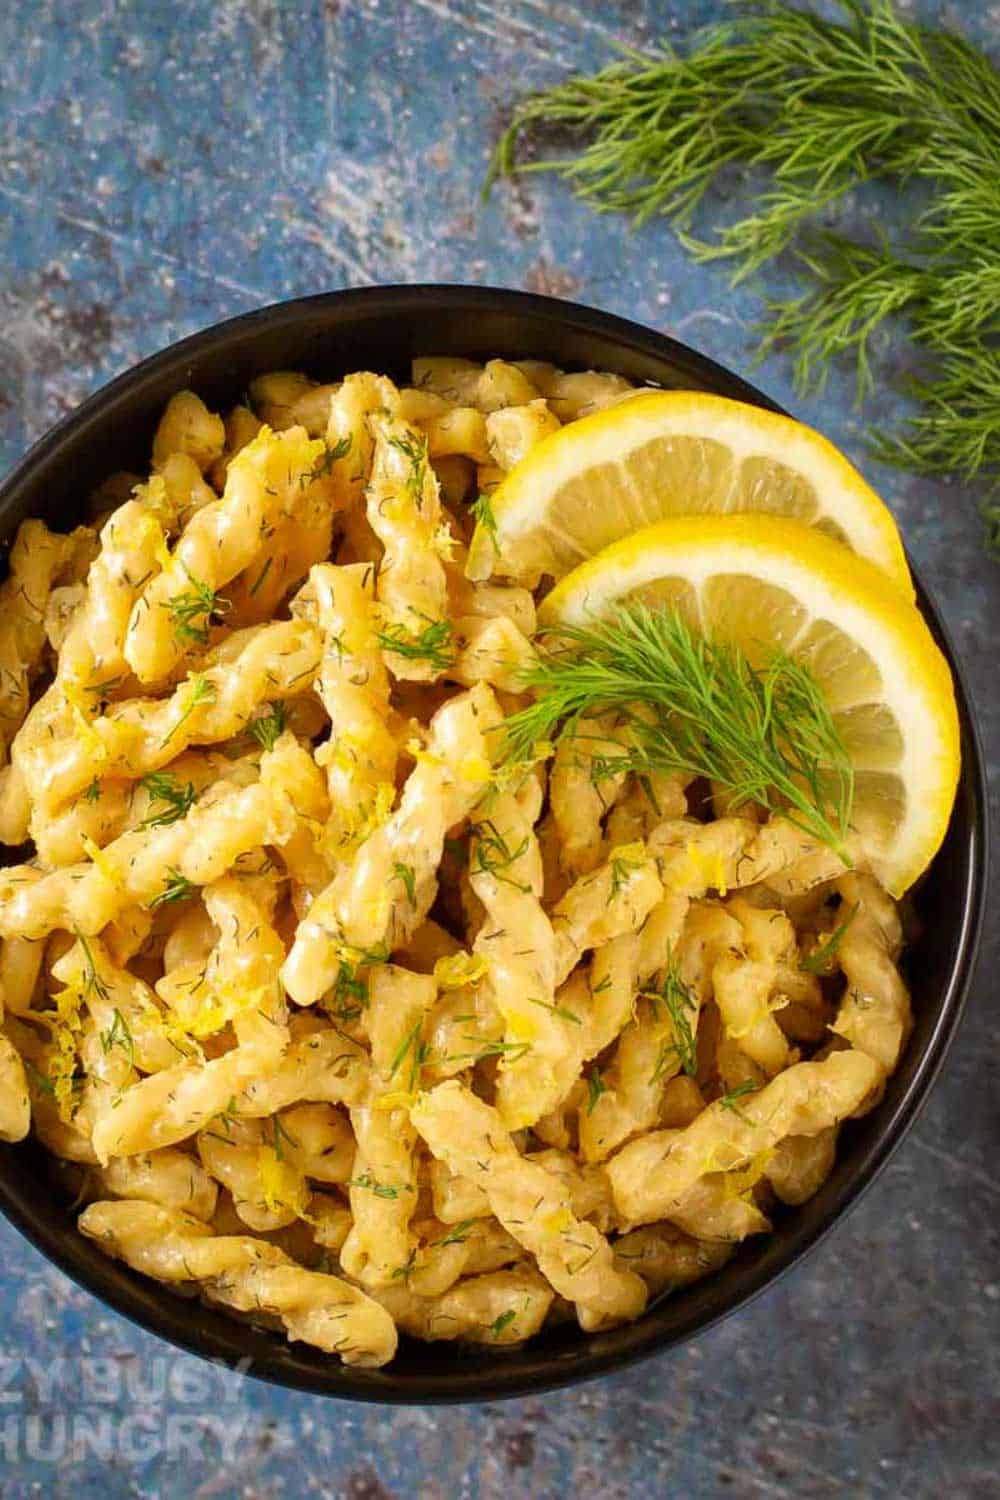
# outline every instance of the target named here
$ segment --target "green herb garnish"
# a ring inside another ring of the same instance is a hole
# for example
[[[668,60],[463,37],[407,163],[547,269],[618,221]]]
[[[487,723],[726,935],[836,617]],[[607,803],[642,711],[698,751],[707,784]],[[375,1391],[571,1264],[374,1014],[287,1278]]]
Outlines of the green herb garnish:
[[[655,1083],[662,1078],[672,1057],[688,1076],[695,1076],[697,1069],[697,1044],[689,1013],[697,1013],[697,1002],[690,988],[681,977],[674,956],[670,953],[658,989],[641,991],[642,997],[649,1001],[656,1016],[661,1005],[665,1008],[671,1025],[672,1040],[665,1040],[661,1044],[650,1082]]]
[[[409,660],[424,660],[437,671],[445,671],[452,663],[455,654],[452,645],[453,627],[449,620],[429,620],[423,630],[416,632],[409,631],[400,623],[390,623],[379,632],[377,638],[382,649]]]
[[[718,781],[740,801],[755,802],[782,814],[849,862],[843,843],[849,828],[853,796],[853,766],[816,681],[808,669],[777,649],[758,667],[736,646],[695,634],[676,610],[622,604],[608,618],[580,627],[562,626],[550,635],[551,645],[524,674],[525,685],[539,691],[538,701],[506,720],[504,754],[509,761],[525,760],[536,743],[572,733],[582,714],[617,709],[631,725],[636,748],[626,754],[630,769],[677,771]]]
[[[379,1183],[367,1173],[358,1178],[350,1179],[347,1183],[347,1187],[354,1187],[372,1191],[378,1198],[393,1200],[398,1199],[400,1192],[400,1188],[391,1185]]]
[[[588,1116],[592,1114],[601,1096],[608,1091],[599,1069],[595,1066],[587,1076],[588,1097],[587,1102],[587,1112]]]
[[[186,721],[197,707],[203,703],[213,701],[217,695],[217,689],[214,681],[202,674],[196,674],[189,679],[191,690],[186,704],[180,716],[160,743],[159,748],[163,748]]]
[[[526,835],[515,849],[511,849],[493,820],[486,819],[471,825],[470,830],[473,837],[470,847],[469,874],[485,873],[523,893],[530,892],[530,885],[516,880],[504,872],[524,855],[530,844]]]
[[[393,866],[394,875],[400,880],[404,887],[409,904],[414,909],[417,905],[416,896],[415,873],[413,867],[402,862],[396,862]]]
[[[250,732],[265,751],[273,751],[279,738],[286,728],[287,717],[285,703],[279,700],[269,704],[270,712],[254,719],[249,726]]]
[[[739,1108],[736,1101],[760,1090],[761,1085],[751,1079],[747,1079],[722,1096],[718,1102],[722,1108],[737,1115],[742,1119],[747,1120],[747,1118]]]
[[[163,809],[147,816],[140,825],[143,829],[167,826],[185,817],[197,799],[197,792],[192,781],[182,785],[174,774],[169,772],[153,772],[141,778],[140,784],[148,793],[152,801],[164,803]]]
[[[513,1322],[516,1316],[516,1310],[509,1309],[498,1316],[490,1326],[490,1332],[494,1338],[498,1338],[503,1331]]]
[[[195,893],[197,887],[172,865],[168,870],[168,879],[163,889],[148,902],[148,910],[154,910],[166,905],[185,899]]]
[[[493,508],[491,496],[482,492],[469,508],[471,513],[478,524],[482,526],[489,537],[495,552],[499,555],[499,540],[497,520]]]
[[[828,963],[836,956],[845,935],[856,915],[859,908],[857,902],[850,909],[845,919],[837,926],[824,943],[809,955],[801,959],[799,965],[800,970],[819,976],[824,972]]]
[[[179,642],[187,644],[208,645],[211,625],[220,622],[222,617],[231,607],[231,601],[221,597],[206,583],[185,569],[191,587],[171,597],[164,602],[163,607],[169,612],[175,635]]]
[[[454,1225],[446,1235],[437,1241],[432,1242],[432,1248],[441,1248],[453,1244],[460,1244],[466,1241],[469,1233],[476,1221],[472,1219],[465,1219]]]
[[[808,288],[802,296],[771,303],[760,356],[777,347],[791,353],[800,389],[821,389],[832,360],[845,355],[855,364],[859,397],[873,390],[872,344],[888,319],[904,315],[914,345],[925,355],[926,374],[903,383],[923,408],[906,426],[874,438],[878,456],[925,473],[1000,471],[1000,330],[996,313],[1000,271],[1000,74],[990,58],[952,30],[932,28],[900,13],[890,0],[841,0],[839,20],[774,1],[741,5],[721,23],[701,31],[684,55],[665,45],[646,53],[632,52],[593,76],[573,78],[521,103],[497,149],[491,174],[555,171],[598,209],[624,211],[640,221],[666,215],[695,259],[732,259],[738,281],[793,248]],[[893,242],[820,231],[817,226],[862,185],[873,180],[914,189],[916,207]],[[734,167],[771,176],[750,214],[732,216],[714,239],[695,239],[686,231],[707,190]],[[555,129],[575,142],[567,156],[516,160],[518,141]],[[984,506],[992,546],[1000,551],[1000,500]]]
[[[106,1055],[115,1047],[120,1047],[125,1051],[130,1068],[134,1063],[134,1044],[132,1034],[121,1011],[116,1007],[113,1012],[112,1021],[108,1028],[100,1033],[100,1041],[102,1052]]]

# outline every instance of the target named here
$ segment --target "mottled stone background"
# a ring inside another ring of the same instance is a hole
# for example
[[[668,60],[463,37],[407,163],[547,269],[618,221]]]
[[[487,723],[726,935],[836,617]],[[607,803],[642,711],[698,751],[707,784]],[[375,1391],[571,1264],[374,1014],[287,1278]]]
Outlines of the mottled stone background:
[[[515,92],[608,59],[616,40],[640,44],[723,13],[724,4],[655,0],[216,0],[8,0],[0,9],[0,352],[0,466],[8,467],[49,424],[111,376],[191,330],[276,299],[364,282],[444,279],[530,287],[602,306],[682,337],[742,373],[750,367],[760,286],[730,290],[722,268],[692,269],[668,229],[594,217],[552,182],[501,190],[485,208],[478,195],[488,152]],[[984,1497],[1000,1494],[1000,1263],[997,1256],[998,1028],[992,986],[999,956],[993,928],[966,1025],[925,1114],[874,1190],[804,1268],[694,1346],[580,1390],[488,1408],[397,1411],[329,1403],[246,1382],[206,1384],[206,1368],[129,1325],[58,1274],[5,1224],[0,1229],[0,1483],[2,1496],[297,1497],[545,1500],[571,1494],[617,1497]],[[888,391],[861,416],[852,409],[850,380],[834,378],[824,399],[796,400],[780,361],[761,370],[759,382],[857,457],[894,507],[921,571],[937,595],[972,680],[991,756],[997,752],[996,641],[1000,623],[1000,571],[983,552],[974,492],[880,469],[863,458],[865,422],[896,407]],[[1000,7],[963,0],[919,10],[1000,48]],[[890,194],[849,206],[848,213],[904,222],[909,210]],[[101,1459],[102,1422],[110,1423],[111,1461]]]

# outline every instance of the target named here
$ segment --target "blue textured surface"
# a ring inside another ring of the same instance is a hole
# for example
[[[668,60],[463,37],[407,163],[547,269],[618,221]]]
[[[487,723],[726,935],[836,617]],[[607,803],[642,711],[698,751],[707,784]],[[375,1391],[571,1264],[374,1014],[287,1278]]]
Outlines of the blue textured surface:
[[[721,268],[693,268],[663,225],[634,234],[616,218],[595,218],[552,183],[501,189],[486,208],[477,200],[487,152],[514,92],[607,60],[614,40],[639,43],[721,14],[722,3],[561,0],[277,0],[7,0],[0,14],[0,468],[81,397],[140,357],[205,324],[278,298],[377,280],[468,280],[526,287],[601,305],[677,335],[746,374],[760,286],[731,291]],[[715,1497],[981,1497],[1000,1493],[1000,1269],[995,1162],[1000,1034],[991,998],[998,946],[991,931],[968,1021],[924,1116],[874,1190],[808,1263],[739,1316],[690,1347],[594,1386],[492,1408],[392,1411],[329,1403],[218,1375],[108,1313],[0,1224],[0,1492],[3,1496],[298,1497],[547,1500],[566,1495]],[[996,652],[1000,571],[983,555],[973,493],[880,469],[863,458],[863,424],[895,405],[888,393],[858,417],[848,379],[834,379],[823,400],[796,400],[783,364],[768,363],[757,381],[855,456],[894,507],[921,572],[937,595],[972,681],[994,766],[997,745]],[[1000,10],[959,0],[908,8],[1000,47]],[[881,219],[905,212],[888,196],[875,204]]]

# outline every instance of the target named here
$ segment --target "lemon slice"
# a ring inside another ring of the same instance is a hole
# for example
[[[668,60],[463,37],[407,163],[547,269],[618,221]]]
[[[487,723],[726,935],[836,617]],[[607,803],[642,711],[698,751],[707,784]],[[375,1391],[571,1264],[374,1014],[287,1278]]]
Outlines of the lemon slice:
[[[776,646],[811,668],[856,768],[852,826],[877,876],[894,895],[900,895],[926,868],[946,834],[960,765],[958,720],[950,671],[916,606],[889,585],[879,570],[812,528],[784,518],[756,515],[676,518],[639,531],[610,546],[563,579],[542,602],[539,625],[583,624],[627,599],[679,609],[691,625],[717,638],[733,640],[756,661]]]
[[[911,599],[913,590],[898,530],[888,509],[846,458],[822,436],[792,419],[715,395],[687,391],[656,391],[640,394],[568,425],[536,445],[499,485],[491,498],[495,527],[478,526],[472,542],[467,570],[470,578],[484,579],[496,571],[515,578],[560,577],[587,558],[633,530],[676,515],[763,512],[794,518],[832,536],[886,572]]]

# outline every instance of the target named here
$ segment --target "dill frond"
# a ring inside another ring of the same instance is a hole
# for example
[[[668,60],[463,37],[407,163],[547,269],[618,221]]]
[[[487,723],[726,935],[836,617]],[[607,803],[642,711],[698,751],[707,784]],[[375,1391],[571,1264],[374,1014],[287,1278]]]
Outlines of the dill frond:
[[[781,651],[774,651],[762,666],[754,666],[738,647],[695,634],[676,610],[621,605],[611,616],[583,627],[562,626],[550,635],[552,643],[524,673],[524,685],[539,692],[538,700],[510,717],[504,724],[504,756],[516,762],[538,741],[573,733],[580,716],[614,709],[626,717],[635,735],[628,769],[676,771],[719,782],[741,802],[755,802],[785,816],[847,860],[844,848],[853,802],[853,768],[818,685],[808,669]]]
[[[859,399],[874,388],[873,337],[888,321],[901,318],[930,371],[904,387],[924,408],[893,432],[874,435],[876,456],[922,472],[1000,475],[1000,73],[989,57],[957,34],[905,18],[890,0],[840,0],[839,19],[773,0],[736,6],[732,18],[696,33],[686,53],[664,45],[647,54],[633,51],[591,77],[575,77],[519,104],[495,154],[487,182],[514,172],[554,172],[595,209],[623,211],[639,222],[665,215],[696,260],[731,260],[737,282],[791,249],[807,286],[801,296],[768,304],[760,354],[781,350],[791,356],[799,390],[820,390],[833,360],[854,361]],[[925,205],[899,243],[860,243],[817,227],[858,186],[877,181],[899,189],[913,184]],[[750,168],[771,178],[752,210],[706,238],[690,232],[704,195],[736,168]],[[552,132],[570,143],[566,155],[537,154]],[[1000,501],[990,500],[986,511],[994,543],[1000,546]]]

